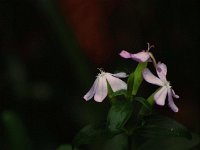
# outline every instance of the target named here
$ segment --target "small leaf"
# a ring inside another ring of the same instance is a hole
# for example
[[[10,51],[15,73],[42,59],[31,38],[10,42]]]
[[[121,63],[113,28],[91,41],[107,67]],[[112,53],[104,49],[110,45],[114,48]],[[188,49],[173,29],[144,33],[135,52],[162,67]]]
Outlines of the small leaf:
[[[130,117],[131,115],[133,110],[132,103],[123,101],[124,102],[119,102],[112,105],[109,111],[107,119],[108,127],[112,132],[117,132],[121,130],[126,123]]]
[[[129,75],[128,82],[128,91],[127,89],[128,96],[135,95],[136,95],[139,88],[143,80],[142,73],[143,69],[146,68],[147,64],[147,62],[142,62],[144,63],[139,63],[134,72]]]
[[[103,138],[108,136],[108,131],[106,127],[105,123],[103,124],[94,124],[88,125],[82,128],[76,136],[74,140],[73,145],[77,147],[80,145],[85,144],[89,144],[96,140],[100,138]]]
[[[191,138],[191,135],[189,131],[181,124],[170,118],[162,116],[150,116],[144,120],[143,126],[140,128],[138,132],[141,136],[153,138],[166,137],[182,137]]]
[[[68,144],[62,144],[64,145],[60,145],[57,149],[58,150],[72,150],[72,146]]]

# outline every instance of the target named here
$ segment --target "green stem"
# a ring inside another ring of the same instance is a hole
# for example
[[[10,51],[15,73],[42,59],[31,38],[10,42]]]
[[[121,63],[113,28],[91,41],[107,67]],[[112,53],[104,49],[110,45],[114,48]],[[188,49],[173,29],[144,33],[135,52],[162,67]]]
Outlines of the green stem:
[[[157,63],[155,58],[151,52],[149,52],[149,54],[153,62],[153,64],[156,70],[156,67]]]

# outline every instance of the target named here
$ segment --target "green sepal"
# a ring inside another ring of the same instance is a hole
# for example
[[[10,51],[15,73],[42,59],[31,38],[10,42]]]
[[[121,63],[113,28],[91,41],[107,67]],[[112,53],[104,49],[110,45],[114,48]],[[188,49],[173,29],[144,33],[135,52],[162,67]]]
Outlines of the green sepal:
[[[121,90],[114,92],[111,87],[108,81],[106,79],[107,83],[108,96],[111,102],[111,103],[115,103],[117,101],[117,97],[120,96],[124,96],[125,98],[127,91],[125,90]]]
[[[124,95],[125,96],[127,91],[125,90],[121,90],[114,92],[111,94],[110,93],[110,98],[111,98]]]
[[[142,62],[144,63],[139,63],[136,68],[135,71],[130,74],[128,80],[128,85],[127,96],[130,97],[136,95],[139,88],[143,80],[142,73],[143,69],[146,68],[146,67],[148,63],[146,62]]]

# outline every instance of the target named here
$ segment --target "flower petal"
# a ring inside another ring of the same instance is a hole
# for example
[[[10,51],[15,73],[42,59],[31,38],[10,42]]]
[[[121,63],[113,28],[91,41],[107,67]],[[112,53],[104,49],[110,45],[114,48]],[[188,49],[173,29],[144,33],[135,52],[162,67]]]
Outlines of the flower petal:
[[[84,99],[87,101],[91,99],[94,95],[99,81],[99,78],[97,78],[89,91],[84,95]]]
[[[157,77],[151,73],[151,71],[147,68],[145,68],[142,73],[143,74],[143,78],[148,82],[152,84],[158,85],[159,86],[163,86],[163,82]]]
[[[156,68],[157,73],[160,79],[162,80],[166,80],[167,71],[167,67],[164,63],[158,62]]]
[[[131,53],[128,52],[124,50],[122,50],[119,54],[121,57],[126,58],[131,58]]]
[[[131,58],[136,61],[140,62],[144,62],[148,61],[150,57],[149,52],[148,52],[143,51],[135,54],[131,54]]]
[[[112,76],[111,74],[106,74],[106,78],[111,87],[113,91],[114,92],[124,89],[126,90],[127,88],[127,84],[123,81],[122,80]]]
[[[120,72],[115,74],[110,74],[113,76],[120,78],[126,78],[128,75],[124,72]]]
[[[174,98],[178,98],[180,97],[176,94],[175,93],[173,89],[171,89],[172,91],[172,95]]]
[[[99,81],[97,85],[97,87],[95,93],[94,100],[98,102],[102,102],[105,98],[107,95],[107,84],[105,76],[101,76],[103,77],[99,77]]]
[[[168,103],[169,107],[175,112],[178,112],[178,108],[175,104],[173,100],[172,95],[173,93],[171,89],[168,89]]]
[[[163,106],[164,106],[166,97],[167,95],[167,90],[168,92],[167,87],[163,86],[154,96],[154,97],[156,104]]]

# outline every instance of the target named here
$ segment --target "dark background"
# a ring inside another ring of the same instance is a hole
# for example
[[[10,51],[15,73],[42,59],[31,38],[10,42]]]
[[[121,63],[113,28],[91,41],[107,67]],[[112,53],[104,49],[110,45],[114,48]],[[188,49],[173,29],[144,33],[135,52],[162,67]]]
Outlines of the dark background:
[[[88,123],[103,119],[108,111],[109,104],[106,100],[102,103],[96,103],[92,100],[86,103],[82,97],[89,89],[93,82],[98,71],[96,68],[104,68],[107,72],[122,71],[131,72],[138,63],[130,60],[125,60],[119,57],[118,53],[123,49],[133,53],[146,48],[147,41],[155,45],[155,49],[151,49],[157,59],[167,64],[168,68],[168,77],[180,99],[174,100],[180,111],[175,114],[168,107],[156,108],[162,113],[174,118],[189,128],[193,132],[200,133],[199,104],[199,60],[200,12],[197,0],[95,0],[89,0],[86,2],[82,0],[22,0],[18,1],[10,0],[0,0],[0,111],[1,115],[0,132],[0,149],[9,149],[9,136],[6,125],[5,116],[13,112],[20,121],[21,121],[32,148],[37,150],[54,149],[59,145],[65,143],[70,143],[78,130]],[[145,91],[145,96],[150,95],[153,90]]]

